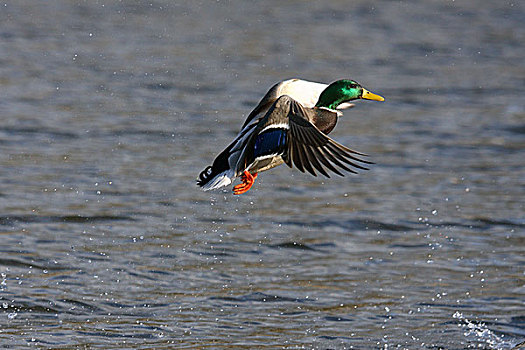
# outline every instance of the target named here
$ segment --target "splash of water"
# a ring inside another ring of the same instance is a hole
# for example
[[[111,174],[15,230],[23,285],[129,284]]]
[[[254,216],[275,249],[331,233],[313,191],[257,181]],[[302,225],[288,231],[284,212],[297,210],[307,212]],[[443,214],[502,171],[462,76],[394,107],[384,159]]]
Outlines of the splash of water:
[[[473,322],[463,316],[464,315],[457,310],[452,316],[452,317],[461,321],[458,324],[458,326],[464,329],[464,336],[467,338],[475,338],[479,342],[478,347],[482,348],[487,345],[492,349],[513,349],[513,342],[509,339],[502,339],[506,336],[504,335],[499,336],[489,329],[485,323],[481,322]]]

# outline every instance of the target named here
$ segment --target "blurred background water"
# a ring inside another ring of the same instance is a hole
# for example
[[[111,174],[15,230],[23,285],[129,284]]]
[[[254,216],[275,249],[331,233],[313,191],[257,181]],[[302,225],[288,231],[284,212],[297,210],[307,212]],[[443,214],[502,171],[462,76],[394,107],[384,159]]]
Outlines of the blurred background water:
[[[14,1],[0,2],[0,343],[5,347],[132,349],[161,348],[261,349],[266,348],[366,349],[375,348],[442,349],[511,349],[525,340],[525,178],[524,167],[525,127],[525,4],[520,1],[275,1],[257,2],[235,1]],[[387,99],[385,103],[361,101],[341,119],[332,136],[341,143],[370,155],[376,165],[356,176],[315,178],[284,166],[262,174],[247,195],[233,196],[229,190],[204,193],[195,186],[196,176],[235,135],[248,113],[272,84],[293,77],[325,82],[351,77]]]

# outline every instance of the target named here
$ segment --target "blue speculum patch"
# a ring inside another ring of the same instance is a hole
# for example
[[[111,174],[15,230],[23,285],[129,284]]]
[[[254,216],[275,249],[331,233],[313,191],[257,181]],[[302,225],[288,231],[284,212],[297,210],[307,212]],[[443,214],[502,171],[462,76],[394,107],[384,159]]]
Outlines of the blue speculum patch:
[[[283,152],[286,143],[286,139],[287,129],[275,129],[271,129],[259,135],[256,140],[254,148],[254,158],[258,157],[273,154],[279,154]]]

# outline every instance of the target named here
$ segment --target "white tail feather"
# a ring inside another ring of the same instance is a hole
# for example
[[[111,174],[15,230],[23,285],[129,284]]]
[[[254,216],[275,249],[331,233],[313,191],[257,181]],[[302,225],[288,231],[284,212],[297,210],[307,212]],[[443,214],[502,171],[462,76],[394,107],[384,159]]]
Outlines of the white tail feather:
[[[231,184],[234,177],[234,173],[233,170],[229,170],[218,174],[206,184],[201,188],[205,191],[221,188],[219,187],[222,187]]]

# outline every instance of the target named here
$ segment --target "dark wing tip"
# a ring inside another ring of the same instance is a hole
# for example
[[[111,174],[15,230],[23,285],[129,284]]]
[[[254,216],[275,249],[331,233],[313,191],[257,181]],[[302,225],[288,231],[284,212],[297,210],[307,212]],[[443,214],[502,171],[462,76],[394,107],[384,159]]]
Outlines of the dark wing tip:
[[[291,135],[288,141],[287,151],[283,155],[283,159],[289,167],[296,166],[298,170],[304,173],[307,172],[316,176],[316,171],[325,176],[329,177],[327,170],[331,171],[340,176],[345,176],[340,170],[344,170],[351,173],[357,174],[356,169],[369,170],[365,165],[374,163],[360,157],[367,157],[366,154],[353,150],[333,140],[318,129],[315,125],[310,122],[312,110],[304,107],[289,97],[290,102],[288,115]],[[289,100],[283,99],[283,102]]]

